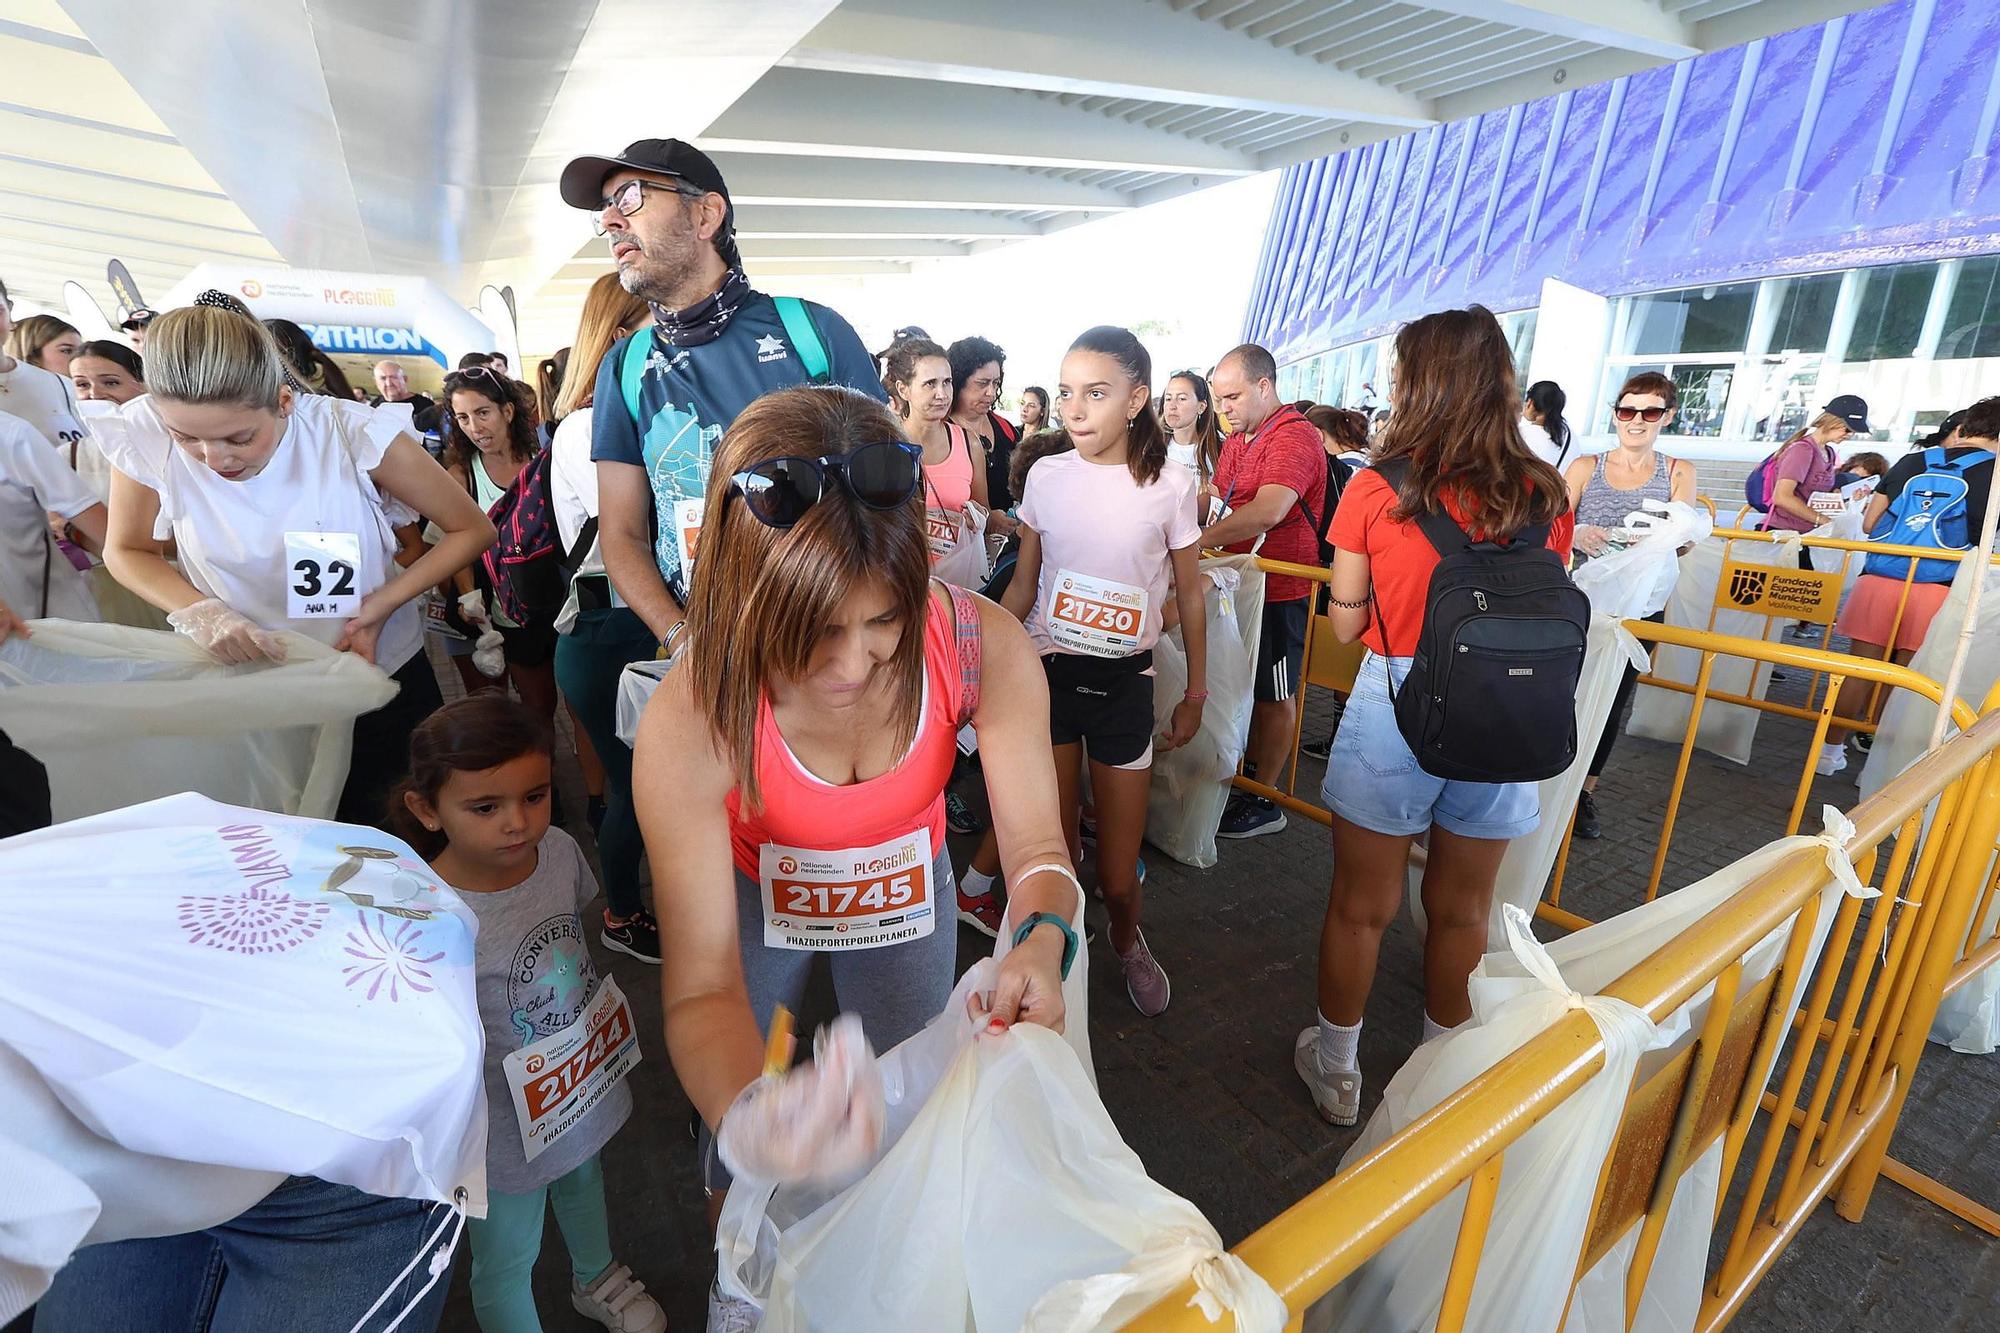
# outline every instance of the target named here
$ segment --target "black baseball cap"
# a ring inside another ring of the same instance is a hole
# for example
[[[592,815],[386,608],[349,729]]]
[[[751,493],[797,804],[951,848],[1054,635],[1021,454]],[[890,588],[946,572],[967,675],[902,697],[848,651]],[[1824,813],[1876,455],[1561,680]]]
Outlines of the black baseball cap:
[[[149,308],[139,307],[130,311],[119,327],[125,330],[133,330],[144,327],[156,317],[157,312]]]
[[[570,161],[560,175],[560,194],[565,203],[580,209],[595,210],[602,204],[604,180],[619,170],[634,170],[678,179],[702,191],[719,194],[729,203],[730,197],[725,181],[711,158],[695,147],[679,139],[645,139],[630,144],[618,157],[584,156]]]
[[[1826,413],[1839,417],[1857,434],[1868,434],[1872,431],[1867,419],[1868,405],[1864,399],[1855,395],[1840,395],[1831,399],[1822,410]]]

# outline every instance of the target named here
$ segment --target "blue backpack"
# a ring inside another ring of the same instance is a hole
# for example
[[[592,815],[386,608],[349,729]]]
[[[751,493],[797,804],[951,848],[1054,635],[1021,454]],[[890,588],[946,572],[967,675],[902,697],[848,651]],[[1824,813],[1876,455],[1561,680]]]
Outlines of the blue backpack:
[[[1869,541],[1960,552],[1969,549],[1972,540],[1968,512],[1969,485],[1964,474],[1972,468],[1995,461],[1993,452],[1978,449],[1950,459],[1943,447],[1935,446],[1924,451],[1925,470],[1907,482],[1869,533]],[[1914,580],[1926,583],[1950,583],[1956,575],[1959,561],[1919,559]],[[1869,555],[1864,563],[1864,573],[1900,579],[1907,577],[1910,558],[1887,555]]]

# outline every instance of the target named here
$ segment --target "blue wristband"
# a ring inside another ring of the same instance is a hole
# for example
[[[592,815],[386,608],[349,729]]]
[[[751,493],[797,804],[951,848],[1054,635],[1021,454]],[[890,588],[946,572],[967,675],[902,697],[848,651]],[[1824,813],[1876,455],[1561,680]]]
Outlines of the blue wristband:
[[[1067,922],[1054,914],[1043,912],[1035,912],[1015,932],[1012,940],[1013,946],[1018,948],[1036,927],[1043,924],[1055,925],[1063,934],[1065,941],[1060,971],[1060,979],[1066,982],[1079,951],[1078,937]]]

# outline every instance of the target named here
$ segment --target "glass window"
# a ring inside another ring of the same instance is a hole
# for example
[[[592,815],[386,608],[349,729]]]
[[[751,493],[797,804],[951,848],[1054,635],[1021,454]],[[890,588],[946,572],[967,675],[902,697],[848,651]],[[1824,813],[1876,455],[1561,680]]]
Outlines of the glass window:
[[[1501,316],[1500,321],[1513,353],[1514,367],[1517,380],[1524,390],[1538,327],[1539,310],[1528,310]]]
[[[1757,286],[1754,282],[1683,290],[1632,298],[1629,321],[1630,337],[1629,353],[1642,355],[1666,355],[1678,353],[1741,353],[1745,348]]]
[[[1944,329],[1936,354],[1939,359],[2000,358],[2000,255],[1963,260],[1948,308]]]
[[[1842,282],[1840,273],[1787,280],[1768,346],[1772,353],[1825,351]]]
[[[1870,269],[1863,274],[1854,327],[1843,359],[1848,362],[1903,359],[1913,356],[1920,338],[1937,271],[1936,264],[1927,263]]]

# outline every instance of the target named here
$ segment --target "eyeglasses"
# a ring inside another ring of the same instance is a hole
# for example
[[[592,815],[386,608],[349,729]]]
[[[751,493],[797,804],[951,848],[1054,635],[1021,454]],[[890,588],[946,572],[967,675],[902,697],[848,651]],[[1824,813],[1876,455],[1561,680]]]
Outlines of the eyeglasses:
[[[921,481],[921,450],[901,441],[882,441],[864,445],[848,454],[817,457],[783,456],[764,461],[732,475],[730,495],[741,495],[750,514],[766,526],[786,531],[796,525],[830,489],[830,478],[837,476],[853,498],[871,509],[892,510],[906,503],[916,493]]]
[[[1663,407],[1648,407],[1642,408],[1620,405],[1613,408],[1613,414],[1616,419],[1623,422],[1629,422],[1635,419],[1640,419],[1649,424],[1658,422],[1664,418],[1670,409]]]
[[[627,220],[643,210],[645,190],[659,190],[693,199],[700,198],[705,193],[685,184],[672,185],[636,179],[625,183],[601,200],[598,208],[591,211],[590,216],[594,233],[599,236],[607,234],[604,219],[606,213],[614,209]]]
[[[490,382],[503,399],[508,396],[508,381],[497,372],[485,365],[476,365],[451,372],[451,376],[455,376],[462,380],[483,379]]]

